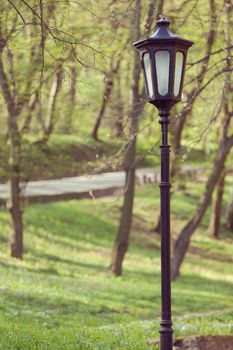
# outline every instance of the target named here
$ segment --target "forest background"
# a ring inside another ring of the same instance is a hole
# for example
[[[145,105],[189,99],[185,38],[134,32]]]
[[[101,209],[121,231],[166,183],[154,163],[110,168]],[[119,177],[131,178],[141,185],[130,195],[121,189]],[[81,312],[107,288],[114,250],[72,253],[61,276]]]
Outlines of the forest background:
[[[232,264],[233,199],[232,184],[233,111],[232,100],[232,53],[233,5],[230,0],[116,1],[84,1],[68,0],[44,1],[6,0],[0,4],[0,183],[9,182],[10,195],[7,201],[2,199],[0,215],[1,231],[2,298],[1,309],[3,317],[1,346],[5,349],[49,348],[108,349],[144,349],[152,347],[148,339],[156,337],[157,325],[155,318],[159,318],[159,195],[155,185],[137,186],[134,169],[141,167],[155,167],[159,165],[160,132],[156,110],[146,103],[139,58],[132,46],[133,42],[153,31],[158,15],[166,15],[172,23],[171,30],[195,43],[188,56],[182,102],[172,109],[170,130],[172,191],[172,278],[174,282],[174,308],[178,334],[211,333],[232,333]],[[124,189],[116,196],[100,199],[94,198],[47,204],[28,204],[23,195],[25,187],[30,180],[49,179],[120,170],[125,170],[126,180]],[[189,165],[193,171],[184,173],[183,165]]]

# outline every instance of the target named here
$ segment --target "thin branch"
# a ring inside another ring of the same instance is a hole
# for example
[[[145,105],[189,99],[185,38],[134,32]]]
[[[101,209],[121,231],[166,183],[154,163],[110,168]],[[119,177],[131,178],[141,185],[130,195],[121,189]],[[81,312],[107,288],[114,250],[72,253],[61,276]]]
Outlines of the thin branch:
[[[43,5],[41,0],[39,0],[40,13],[40,17],[41,35],[41,44],[42,58],[42,62],[40,78],[40,86],[42,85],[44,69],[45,61],[45,57],[44,53],[45,49],[46,33],[46,29],[44,19],[44,10]]]
[[[232,45],[225,47],[217,50],[210,53],[210,56],[212,56],[216,54],[220,53],[226,50],[232,49],[233,47],[233,45]],[[187,63],[187,66],[189,66],[189,68],[193,66],[206,60],[208,57],[206,54],[205,56],[198,60],[190,63]]]
[[[51,27],[47,25],[43,18],[24,0],[21,0],[32,12],[40,21],[48,31],[55,40],[66,43],[74,45],[81,45],[90,49],[102,55],[104,54],[100,51],[87,44],[76,40],[76,38],[72,35],[56,28]],[[53,30],[59,33],[65,34],[66,35],[70,37],[75,39],[74,41],[63,39],[59,37],[55,34],[54,35]]]
[[[15,10],[18,14],[22,20],[23,23],[26,24],[26,22],[24,18],[18,9],[11,0],[7,0]]]

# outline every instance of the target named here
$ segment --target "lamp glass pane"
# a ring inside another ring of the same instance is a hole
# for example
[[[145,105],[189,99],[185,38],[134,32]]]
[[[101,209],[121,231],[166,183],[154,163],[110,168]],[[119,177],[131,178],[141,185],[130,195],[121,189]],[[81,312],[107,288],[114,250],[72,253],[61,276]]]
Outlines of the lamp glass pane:
[[[169,83],[169,76],[170,56],[170,52],[168,51],[163,50],[159,50],[155,52],[155,59],[156,67],[157,81],[158,91],[160,95],[164,96],[168,93]]]
[[[174,87],[174,94],[176,97],[178,96],[180,92],[180,88],[181,84],[182,73],[184,58],[184,54],[182,52],[178,51],[179,52],[176,52],[175,72]]]
[[[149,97],[153,97],[153,85],[152,81],[151,66],[150,58],[149,53],[145,53],[143,56],[144,68],[145,72],[145,76],[148,95]]]

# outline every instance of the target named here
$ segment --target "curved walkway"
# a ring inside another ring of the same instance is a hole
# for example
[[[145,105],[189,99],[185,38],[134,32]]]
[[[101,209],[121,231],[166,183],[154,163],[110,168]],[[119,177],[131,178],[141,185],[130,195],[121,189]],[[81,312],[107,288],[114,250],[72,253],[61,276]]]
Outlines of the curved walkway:
[[[111,194],[117,189],[124,187],[125,179],[125,171],[118,171],[116,172],[108,172],[99,174],[82,176],[63,178],[59,179],[35,181],[29,181],[26,185],[22,183],[22,197],[31,202],[36,202],[51,201],[61,199],[68,199],[95,196],[99,196]],[[137,169],[136,172],[137,183],[142,184],[148,182],[156,182],[159,172],[159,168],[144,168],[142,169]],[[0,184],[0,198],[6,201],[9,197],[9,189],[7,184]],[[187,171],[196,171],[200,168],[188,166],[183,170]]]

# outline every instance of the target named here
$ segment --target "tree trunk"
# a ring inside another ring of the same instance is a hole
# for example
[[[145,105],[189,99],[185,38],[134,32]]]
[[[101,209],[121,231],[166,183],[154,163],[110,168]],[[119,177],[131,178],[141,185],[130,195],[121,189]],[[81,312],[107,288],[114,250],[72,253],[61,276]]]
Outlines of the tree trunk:
[[[139,91],[140,65],[140,61],[137,53],[135,51],[134,56],[133,80],[131,89],[132,93],[132,109],[130,115],[130,139],[126,149],[124,164],[126,176],[124,199],[120,221],[116,239],[112,255],[112,259],[110,269],[115,276],[118,276],[122,274],[122,266],[124,258],[128,248],[131,227],[135,185],[135,160],[136,146],[138,127],[138,120],[143,108],[144,104],[141,100]],[[136,41],[140,36],[141,0],[135,0],[134,31],[133,39]]]
[[[28,132],[30,129],[31,124],[33,116],[33,115],[35,112],[36,108],[39,103],[39,91],[36,91],[36,92],[30,99],[28,103],[28,113],[20,130],[20,133],[24,134]]]
[[[8,208],[12,218],[13,232],[11,247],[11,256],[20,259],[24,258],[23,257],[23,212],[21,208],[20,189],[20,175],[18,170],[14,169],[14,173],[11,175],[10,180],[10,199],[8,204]]]
[[[101,122],[104,115],[107,103],[109,100],[113,87],[113,77],[109,75],[110,76],[106,76],[104,82],[105,83],[104,88],[104,92],[102,102],[97,119],[92,132],[92,137],[96,140],[98,140],[98,133]]]
[[[131,229],[132,215],[134,195],[135,186],[135,167],[132,163],[130,168],[126,170],[126,189],[124,195],[124,202],[122,210],[121,218],[116,241],[115,244],[112,255],[112,260],[110,270],[114,275],[119,276],[122,274],[122,266],[124,258],[128,248],[130,231]],[[132,157],[135,153],[136,141],[136,136],[135,139],[131,145],[131,150],[130,151]]]
[[[3,95],[7,107],[8,115],[8,131],[10,146],[10,151],[9,166],[10,174],[9,178],[10,188],[10,198],[8,204],[8,208],[12,218],[13,234],[11,249],[11,256],[22,260],[23,254],[23,222],[21,206],[20,195],[20,170],[21,148],[21,140],[17,122],[18,116],[17,106],[16,105],[14,96],[11,92],[7,75],[4,69],[2,57],[2,47],[0,53],[0,82]]]
[[[11,248],[11,256],[22,260],[23,254],[23,212],[21,208],[20,189],[20,172],[21,150],[21,139],[20,134],[18,128],[17,120],[18,116],[13,101],[9,103],[8,112],[8,125],[10,148],[9,168],[10,170],[9,182],[10,188],[10,198],[7,204],[7,206],[11,215],[12,219],[13,232]]]
[[[21,208],[20,189],[20,170],[21,148],[21,144],[20,135],[18,130],[17,119],[17,114],[13,105],[8,112],[8,125],[9,131],[10,153],[9,163],[10,175],[9,179],[10,191],[10,198],[7,204],[7,206],[11,215],[12,219],[13,232],[11,248],[11,256],[22,260],[23,254],[23,212]]]
[[[209,229],[208,230],[210,235],[214,237],[215,238],[219,238],[219,233],[221,221],[221,217],[222,205],[224,191],[225,181],[226,172],[224,169],[219,180],[217,187],[216,197],[214,199],[212,206],[212,213],[210,221]]]
[[[179,170],[180,166],[179,156],[181,152],[182,146],[182,136],[185,124],[188,116],[192,113],[192,109],[195,102],[200,93],[202,84],[206,75],[208,71],[208,66],[211,55],[213,45],[215,41],[216,35],[216,7],[215,0],[209,0],[209,13],[210,17],[208,34],[206,37],[206,41],[205,58],[201,64],[199,73],[196,78],[196,84],[187,95],[185,99],[184,107],[181,111],[178,116],[175,120],[173,128],[174,130],[172,141],[171,154],[171,182],[175,178]],[[156,218],[156,225],[155,229],[157,228],[157,224],[160,220],[160,218]]]
[[[73,126],[73,116],[75,107],[76,99],[76,92],[77,76],[78,76],[76,67],[72,67],[71,70],[71,78],[69,96],[70,104],[69,102],[69,107],[67,113],[67,117],[65,118],[65,122],[64,131],[69,134],[72,132]]]
[[[121,137],[123,136],[124,126],[124,107],[122,95],[121,86],[121,79],[120,74],[118,74],[117,79],[117,99],[116,114],[117,112],[115,127],[116,125],[116,137],[120,138]]]
[[[159,213],[156,218],[156,222],[154,230],[156,232],[159,234],[160,234],[161,228],[161,218]]]
[[[226,221],[226,225],[227,229],[228,229],[233,232],[233,199],[232,199],[228,208]]]
[[[121,52],[119,52],[116,59],[112,58],[110,64],[110,71],[105,75],[104,84],[104,88],[102,104],[101,105],[97,119],[92,132],[92,137],[96,140],[98,140],[98,133],[99,129],[102,119],[103,119],[107,104],[109,102],[113,89],[115,76],[117,75],[120,67],[121,59],[122,61],[122,56]]]
[[[121,52],[119,52],[116,60],[112,59],[110,63],[110,71],[105,75],[104,84],[105,82],[104,89],[103,98],[102,102],[97,119],[92,132],[92,137],[96,140],[98,140],[98,133],[101,122],[104,116],[105,111],[111,95],[113,90],[115,76],[116,76],[119,70],[120,66],[121,58],[122,60]]]
[[[172,276],[172,280],[175,280],[179,275],[180,267],[187,251],[191,237],[194,232],[200,223],[211,201],[212,194],[215,187],[220,178],[221,174],[223,168],[227,157],[233,144],[233,138],[229,138],[222,142],[221,142],[219,147],[218,152],[214,166],[210,175],[207,181],[205,191],[203,196],[200,201],[194,214],[187,224],[182,230],[177,239],[174,246],[172,262],[171,266]]]
[[[55,115],[56,103],[58,95],[61,89],[62,83],[62,79],[63,75],[62,66],[58,66],[56,74],[50,91],[49,101],[48,102],[47,115],[46,119],[45,124],[44,134],[42,139],[41,144],[45,144],[48,140],[50,136],[53,131],[55,123]]]
[[[147,21],[146,19],[145,28],[145,32],[146,36],[148,36],[154,23],[154,18],[156,18],[158,20],[162,14],[164,5],[164,0],[159,0],[156,2],[153,0],[151,0],[149,3]],[[153,230],[159,234],[160,234],[160,212],[156,217],[156,221],[155,226]]]
[[[156,4],[156,18],[159,19],[159,17],[163,15],[164,0],[158,0]]]

